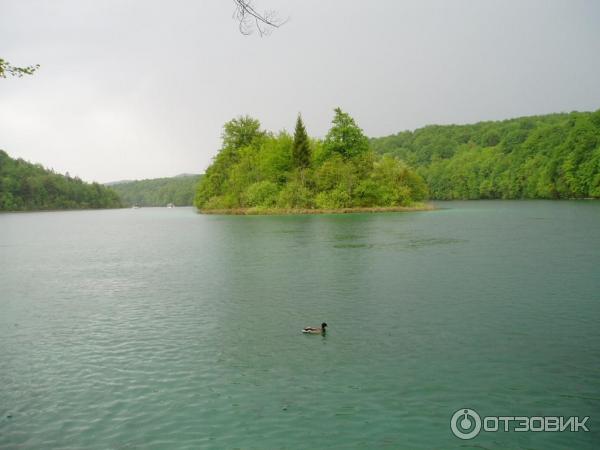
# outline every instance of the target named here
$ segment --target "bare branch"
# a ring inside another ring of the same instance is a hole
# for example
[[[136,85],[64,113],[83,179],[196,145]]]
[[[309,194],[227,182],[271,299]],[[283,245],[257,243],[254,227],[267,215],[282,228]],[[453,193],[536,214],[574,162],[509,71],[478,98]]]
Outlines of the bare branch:
[[[278,28],[286,23],[288,19],[283,20],[279,18],[276,12],[269,10],[262,13],[258,12],[253,5],[252,0],[233,0],[235,5],[235,10],[233,16],[239,23],[239,30],[244,35],[250,35],[256,29],[261,37],[270,34],[273,28]]]

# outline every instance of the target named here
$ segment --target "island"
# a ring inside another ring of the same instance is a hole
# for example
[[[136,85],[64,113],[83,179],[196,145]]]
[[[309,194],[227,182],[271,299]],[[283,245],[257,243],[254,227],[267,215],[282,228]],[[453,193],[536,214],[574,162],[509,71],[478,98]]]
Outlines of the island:
[[[428,196],[428,190],[424,179],[401,160],[393,156],[376,154],[371,148],[369,140],[350,115],[336,107],[332,126],[323,140],[309,138],[300,114],[297,119],[293,136],[284,131],[276,134],[262,130],[258,120],[245,116],[231,120],[224,125],[221,149],[199,183],[195,198],[195,205],[201,213],[235,214],[286,214],[409,211],[433,209],[431,205],[424,203]]]

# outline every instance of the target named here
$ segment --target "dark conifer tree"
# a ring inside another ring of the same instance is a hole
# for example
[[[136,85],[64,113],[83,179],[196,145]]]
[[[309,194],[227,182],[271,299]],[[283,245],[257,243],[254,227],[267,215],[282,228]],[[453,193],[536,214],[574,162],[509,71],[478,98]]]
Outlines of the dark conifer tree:
[[[292,154],[295,167],[302,168],[300,169],[307,168],[310,164],[310,145],[308,136],[300,114],[299,113],[297,120],[294,134],[294,138],[292,150]]]

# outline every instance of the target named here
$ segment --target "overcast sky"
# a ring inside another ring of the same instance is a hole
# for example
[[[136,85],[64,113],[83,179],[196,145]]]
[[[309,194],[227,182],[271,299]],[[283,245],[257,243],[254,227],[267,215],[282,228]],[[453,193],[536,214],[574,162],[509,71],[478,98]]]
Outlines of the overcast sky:
[[[255,117],[269,130],[293,129],[296,113],[302,112],[310,135],[323,136],[329,128],[334,106],[350,112],[369,136],[385,135],[434,123],[466,123],[542,113],[600,109],[600,0],[401,1],[397,0],[254,0],[258,9],[275,9],[290,22],[266,38],[240,35],[232,15],[234,8],[231,0],[0,0],[0,56],[16,65],[41,64],[33,77],[0,79],[0,147],[9,153],[91,181],[149,178],[204,171],[219,148],[223,122],[244,113]]]

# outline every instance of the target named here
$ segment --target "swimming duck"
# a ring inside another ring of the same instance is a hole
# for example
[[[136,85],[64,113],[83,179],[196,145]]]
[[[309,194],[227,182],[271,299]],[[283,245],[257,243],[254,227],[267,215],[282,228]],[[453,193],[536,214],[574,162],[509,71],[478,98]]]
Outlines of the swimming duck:
[[[305,327],[302,331],[303,333],[314,334],[325,334],[326,332],[327,323],[323,322],[320,327]]]

